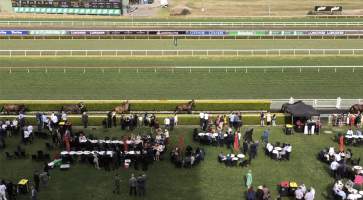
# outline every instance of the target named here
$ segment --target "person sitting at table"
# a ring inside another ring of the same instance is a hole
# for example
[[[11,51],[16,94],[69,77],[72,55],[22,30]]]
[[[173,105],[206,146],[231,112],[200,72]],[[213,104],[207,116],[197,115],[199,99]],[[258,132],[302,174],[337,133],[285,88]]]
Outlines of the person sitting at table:
[[[224,156],[223,152],[220,152],[218,155],[218,160],[219,162],[223,162],[226,157],[227,156]]]
[[[352,136],[354,133],[351,127],[350,126],[346,133],[346,135]]]
[[[334,185],[333,190],[334,194],[338,196],[342,199],[344,199],[342,200],[346,199],[347,194],[345,193],[343,189],[344,187],[344,185],[341,180],[338,180]]]
[[[263,185],[262,187],[261,185],[257,187],[257,190],[255,195],[256,199],[257,200],[265,200],[263,198],[264,194],[263,189]]]
[[[330,165],[330,169],[332,170],[332,174],[335,179],[337,176],[337,171],[340,165],[337,161],[334,160]]]
[[[292,146],[290,144],[286,144],[286,147],[285,145],[284,149],[286,153],[285,156],[286,160],[290,160],[290,155],[292,151]]]
[[[304,197],[304,200],[314,200],[315,196],[315,189],[311,187],[307,190],[307,192]]]
[[[303,200],[304,196],[304,192],[302,188],[299,186],[295,191],[295,199],[298,200]]]
[[[266,155],[271,156],[272,156],[272,152],[274,147],[273,146],[271,143],[267,143],[266,148]]]

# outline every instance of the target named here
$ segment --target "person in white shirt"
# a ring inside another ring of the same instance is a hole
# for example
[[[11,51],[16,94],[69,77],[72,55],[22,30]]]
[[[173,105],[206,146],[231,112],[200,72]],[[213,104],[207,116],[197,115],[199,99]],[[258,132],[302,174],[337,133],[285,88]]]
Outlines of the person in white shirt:
[[[27,144],[29,140],[30,135],[29,130],[28,132],[25,128],[24,133],[23,140],[24,144]]]
[[[61,118],[63,121],[67,121],[67,115],[63,110],[62,112]]]
[[[341,199],[344,199],[342,200],[346,199],[346,195],[347,196],[345,192],[343,190],[344,185],[341,181],[337,181],[334,185],[333,190],[335,194],[341,197]]]
[[[32,134],[33,130],[33,126],[31,125],[30,124],[27,128],[27,131],[30,133],[28,134]]]
[[[0,185],[0,199],[3,200],[7,200],[6,195],[6,189],[7,189],[5,184],[3,180]]]
[[[271,114],[269,111],[266,116],[266,121],[268,126],[272,125],[271,124],[272,119]]]
[[[339,168],[340,164],[336,161],[334,160],[330,165],[330,170],[331,168],[334,177],[336,177],[337,169]]]
[[[304,199],[307,200],[314,200],[315,196],[315,189],[311,187],[305,195]]]
[[[50,117],[53,124],[57,124],[58,122],[58,118],[53,112],[51,116],[52,117]]]
[[[353,135],[353,131],[350,127],[346,133],[346,135]]]
[[[200,127],[202,128],[204,124],[204,114],[202,111],[200,114],[199,112],[200,122]]]
[[[299,187],[295,192],[295,196],[296,200],[302,200],[304,198],[304,194],[301,188]]]
[[[168,144],[169,143],[169,139],[170,135],[167,129],[166,128],[164,132],[165,140],[166,140],[165,143]]]
[[[176,113],[174,116],[174,126],[177,126],[178,124],[178,115]]]
[[[169,129],[170,124],[170,120],[167,116],[164,120],[165,129]]]

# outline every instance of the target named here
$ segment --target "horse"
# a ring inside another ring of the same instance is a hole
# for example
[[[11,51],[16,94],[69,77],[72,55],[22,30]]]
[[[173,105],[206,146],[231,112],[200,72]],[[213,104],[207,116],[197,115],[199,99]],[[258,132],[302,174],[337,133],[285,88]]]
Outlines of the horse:
[[[118,114],[122,114],[126,113],[130,111],[130,105],[128,101],[128,100],[124,102],[120,105],[115,107],[113,110],[114,111]]]
[[[62,112],[63,111],[67,113],[76,114],[80,114],[86,111],[86,107],[84,103],[82,102],[81,102],[77,104],[64,105],[62,106],[60,111]]]
[[[362,113],[363,111],[363,104],[355,104],[351,106],[349,110],[349,113],[355,114]]]
[[[16,113],[16,114],[23,113],[27,110],[26,106],[23,104],[6,104],[1,108],[0,113],[4,111],[5,114]]]
[[[175,109],[175,113],[177,113],[183,111],[187,111],[188,114],[192,114],[191,113],[195,105],[195,101],[193,100],[189,101],[188,103],[184,104],[177,105]]]

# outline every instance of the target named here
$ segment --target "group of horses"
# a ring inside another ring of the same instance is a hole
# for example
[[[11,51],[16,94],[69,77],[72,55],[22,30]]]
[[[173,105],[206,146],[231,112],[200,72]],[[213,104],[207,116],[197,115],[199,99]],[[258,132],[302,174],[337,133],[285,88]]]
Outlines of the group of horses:
[[[61,106],[60,111],[61,112],[65,112],[69,114],[80,114],[87,111],[86,105],[82,102],[81,102],[77,104],[70,104]],[[0,113],[4,112],[6,114],[10,114],[14,113],[18,114],[20,113],[24,113],[29,110],[28,109],[25,104],[6,104],[1,107]],[[196,101],[192,100],[187,103],[178,105],[177,105],[175,109],[175,113],[186,112],[190,114],[195,106],[195,102]],[[130,104],[128,100],[115,107],[114,107],[112,111],[116,112],[117,114],[121,114],[128,113],[130,110]]]

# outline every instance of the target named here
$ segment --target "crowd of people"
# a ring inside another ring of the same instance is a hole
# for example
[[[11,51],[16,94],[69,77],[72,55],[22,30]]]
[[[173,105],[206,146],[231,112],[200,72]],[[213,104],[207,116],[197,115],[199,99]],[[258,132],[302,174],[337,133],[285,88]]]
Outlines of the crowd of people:
[[[334,126],[340,126],[340,127],[345,125],[350,126],[354,126],[358,128],[361,128],[363,122],[362,113],[358,113],[354,114],[353,113],[349,113],[347,114],[337,114],[329,115],[328,119],[328,123],[333,125]]]
[[[171,162],[176,166],[174,167],[180,168],[184,167],[186,168],[190,168],[197,165],[202,161],[204,160],[205,155],[205,151],[201,148],[197,147],[194,151],[193,149],[194,148],[189,145],[185,148],[185,150],[180,147],[176,147],[172,150],[170,154],[170,158]]]
[[[328,164],[332,175],[336,181],[332,189],[334,198],[338,200],[351,199],[361,199],[363,194],[359,194],[359,190],[357,190],[363,186],[363,167],[359,165],[360,161],[360,158],[356,159],[353,158],[353,154],[350,148],[345,151],[337,151],[332,147],[321,150],[319,154],[319,159]],[[346,184],[342,184],[343,180],[347,180]]]
[[[116,169],[120,167],[128,167],[133,165],[136,170],[141,166],[143,170],[148,170],[148,165],[153,163],[153,161],[158,161],[163,159],[163,155],[166,150],[166,146],[169,139],[169,134],[168,130],[157,129],[154,138],[151,134],[137,135],[131,135],[127,137],[121,137],[121,139],[111,138],[98,139],[91,135],[88,138],[82,133],[71,134],[70,145],[70,151],[65,151],[60,154],[64,163],[72,163],[76,160],[80,160],[82,162],[89,162],[95,165],[96,169],[103,168],[107,170]],[[75,160],[74,155],[78,155]]]
[[[136,128],[145,127],[150,127],[153,129],[166,128],[164,129],[172,130],[178,123],[178,115],[174,113],[174,116],[164,118],[163,124],[159,124],[162,123],[157,118],[155,114],[151,113],[151,114],[147,113],[141,114],[122,114],[117,120],[117,115],[115,111],[111,111],[107,113],[107,118],[103,119],[102,124],[104,128],[108,128],[117,127],[119,124],[122,130],[134,131]]]
[[[284,143],[276,142],[276,144],[267,143],[265,147],[265,154],[275,160],[290,160],[290,155],[292,151],[292,146],[289,144]]]
[[[334,183],[333,190],[334,200],[361,200],[363,197],[363,191],[359,191],[361,188],[358,186],[357,188],[357,184],[350,180],[345,181],[345,184],[343,180],[338,180]]]

